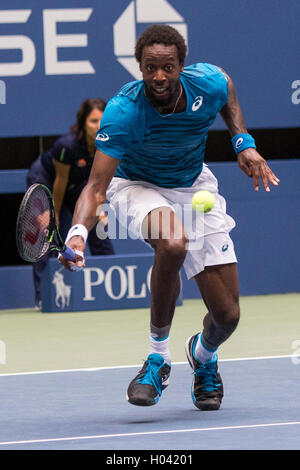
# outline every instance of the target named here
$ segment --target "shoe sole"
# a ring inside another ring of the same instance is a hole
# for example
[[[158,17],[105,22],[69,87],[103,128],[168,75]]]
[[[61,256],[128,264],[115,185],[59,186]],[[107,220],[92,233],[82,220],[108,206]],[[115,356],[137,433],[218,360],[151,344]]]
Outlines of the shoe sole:
[[[194,371],[193,361],[192,357],[190,353],[190,351],[189,344],[191,340],[195,335],[191,335],[186,342],[185,346],[185,350],[186,354],[189,364]]]
[[[150,401],[143,400],[139,398],[130,398],[128,395],[128,393],[126,393],[126,398],[129,403],[136,406],[152,406],[158,403],[160,397],[158,394],[154,399],[154,401],[148,402]],[[162,385],[162,390],[164,390],[169,384],[169,376],[168,378]]]
[[[152,400],[151,402],[136,398],[136,399],[131,398],[131,400],[128,395],[129,394],[126,394],[126,398],[129,403],[136,406],[144,406],[142,407],[152,406],[156,404],[157,404],[158,400],[159,400],[159,396],[156,396],[153,402]]]
[[[191,388],[191,392],[192,400],[194,404],[199,410],[204,411],[209,411],[218,410],[220,407],[222,399],[223,395],[222,396],[222,397],[218,397],[218,401],[216,402],[209,402],[208,399],[205,403],[203,402],[201,403],[197,402],[194,396],[193,390],[194,384],[194,377],[193,380]],[[188,338],[186,342],[185,349],[186,354],[189,364],[193,370],[194,371],[193,359],[190,352],[190,343],[191,339],[196,335],[193,335]]]

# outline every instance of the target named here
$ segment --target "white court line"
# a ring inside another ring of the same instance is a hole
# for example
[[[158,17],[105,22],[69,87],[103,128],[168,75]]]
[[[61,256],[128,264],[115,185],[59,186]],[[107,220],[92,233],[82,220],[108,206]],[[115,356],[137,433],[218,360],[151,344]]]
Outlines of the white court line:
[[[53,370],[37,371],[23,372],[11,373],[7,373],[1,374],[1,365],[0,368],[0,378],[9,376],[28,375],[51,374],[59,373],[76,372],[85,372],[107,370],[121,369],[130,368],[136,368],[141,367],[141,362],[140,364],[130,365],[107,366],[92,368],[65,369]],[[295,353],[290,355],[265,356],[237,358],[221,359],[218,360],[219,363],[226,362],[242,361],[259,360],[277,359],[286,358],[290,358],[295,357]],[[177,365],[181,365],[188,364],[187,360],[182,362],[173,362],[171,366]]]
[[[300,425],[300,420],[295,422],[270,423],[247,425],[226,426],[216,427],[199,428],[185,429],[171,430],[153,431],[149,431],[134,433],[107,434],[101,435],[81,436],[77,436],[61,438],[56,438],[40,439],[32,440],[14,441],[0,442],[0,446],[3,445],[31,444],[38,443],[54,442],[73,441],[97,439],[113,438],[128,437],[138,437],[146,435],[152,435],[169,434],[182,433],[216,431],[250,429],[266,427],[274,427],[296,425]]]

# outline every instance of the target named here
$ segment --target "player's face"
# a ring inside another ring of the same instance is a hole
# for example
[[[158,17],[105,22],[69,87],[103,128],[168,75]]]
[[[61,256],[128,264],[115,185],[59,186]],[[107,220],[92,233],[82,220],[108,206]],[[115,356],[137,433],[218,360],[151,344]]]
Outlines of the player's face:
[[[154,45],[144,47],[140,67],[145,85],[146,89],[146,93],[149,99],[154,106],[165,106],[171,104],[176,101],[180,89],[179,85],[180,81],[180,73],[183,69],[183,65],[179,63],[177,47],[175,45],[153,44]]]
[[[102,119],[103,112],[95,108],[90,113],[87,117],[85,123],[85,128],[86,136],[88,140],[95,140],[96,134],[99,129],[100,125],[101,117]]]

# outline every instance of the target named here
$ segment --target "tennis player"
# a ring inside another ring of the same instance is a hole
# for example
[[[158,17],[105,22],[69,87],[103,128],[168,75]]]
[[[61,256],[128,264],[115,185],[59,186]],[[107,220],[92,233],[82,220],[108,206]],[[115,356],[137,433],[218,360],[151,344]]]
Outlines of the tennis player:
[[[202,410],[219,410],[223,395],[223,385],[218,368],[217,349],[236,329],[240,317],[237,263],[234,246],[229,233],[236,223],[226,212],[226,202],[218,192],[218,181],[203,161],[208,130],[219,112],[227,125],[240,168],[253,179],[254,189],[258,191],[260,179],[265,190],[270,191],[269,184],[278,185],[279,181],[260,154],[256,150],[255,141],[247,131],[232,80],[225,71],[214,65],[200,62],[184,68],[186,46],[183,38],[174,28],[164,25],[152,25],[138,38],[135,53],[144,80],[127,83],[106,107],[96,139],[97,150],[89,180],[76,205],[73,222],[66,241],[73,249],[84,250],[88,233],[97,222],[96,209],[108,199],[118,215],[124,217],[125,207],[131,231],[149,243],[155,252],[151,281],[150,353],[141,370],[128,386],[127,399],[131,404],[147,406],[156,404],[169,381],[171,366],[169,341],[176,300],[180,291],[179,271],[183,265],[189,279],[196,280],[207,309],[202,330],[191,336],[186,343],[187,358],[193,370],[192,399],[196,407]],[[191,203],[192,194],[199,190],[208,190],[215,195],[215,207],[205,215],[202,244],[189,244],[188,228],[173,208]],[[61,258],[61,263],[70,270],[71,263]]]

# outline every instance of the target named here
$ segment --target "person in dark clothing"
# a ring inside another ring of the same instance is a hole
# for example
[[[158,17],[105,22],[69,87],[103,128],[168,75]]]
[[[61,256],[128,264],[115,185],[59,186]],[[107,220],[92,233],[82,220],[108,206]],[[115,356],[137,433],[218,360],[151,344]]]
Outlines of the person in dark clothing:
[[[56,140],[53,147],[38,157],[31,166],[27,175],[27,188],[35,183],[43,183],[52,190],[57,224],[61,232],[64,232],[62,213],[67,210],[73,215],[77,199],[88,180],[92,165],[95,151],[95,139],[106,104],[104,100],[97,98],[84,100],[78,111],[76,124],[71,127],[69,132]],[[88,236],[89,249],[92,255],[110,255],[115,253],[111,241],[107,238],[103,240],[97,237],[95,226]],[[33,272],[36,309],[41,310],[40,280],[48,259],[47,257],[33,265]],[[100,222],[106,225],[108,221],[103,211],[99,217]]]

